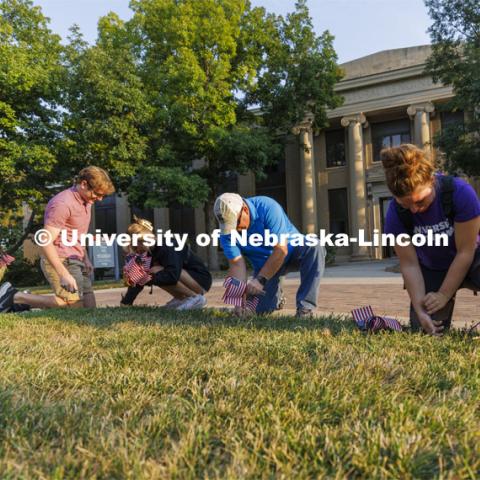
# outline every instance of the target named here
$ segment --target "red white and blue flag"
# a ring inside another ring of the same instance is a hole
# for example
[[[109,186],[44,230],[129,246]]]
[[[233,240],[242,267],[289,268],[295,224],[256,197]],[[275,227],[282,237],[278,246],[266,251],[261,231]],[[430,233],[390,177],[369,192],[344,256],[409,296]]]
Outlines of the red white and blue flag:
[[[131,286],[138,285],[144,286],[147,283],[153,278],[150,272],[152,258],[145,253],[141,255],[136,254],[130,255],[126,257],[126,262],[123,269],[124,278],[127,284]]]
[[[375,316],[371,306],[356,308],[352,310],[352,315],[355,322],[360,329],[375,332],[382,330],[402,331],[402,326],[396,319],[389,317]]]
[[[355,322],[356,322],[358,327],[363,330],[366,329],[367,323],[374,315],[373,310],[371,306],[366,306],[368,307],[362,307],[352,310],[352,314]]]
[[[247,283],[240,280],[236,278],[230,276],[225,279],[223,286],[224,286],[225,290],[222,300],[227,304],[245,308],[251,311],[255,311],[260,299],[257,297],[259,296],[247,295],[245,299],[245,294],[247,286]]]

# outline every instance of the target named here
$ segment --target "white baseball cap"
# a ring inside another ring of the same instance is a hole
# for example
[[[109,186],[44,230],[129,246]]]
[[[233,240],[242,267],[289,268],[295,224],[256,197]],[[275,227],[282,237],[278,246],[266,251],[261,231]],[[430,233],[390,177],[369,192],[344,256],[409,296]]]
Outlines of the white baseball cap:
[[[236,229],[238,218],[243,206],[243,199],[239,194],[233,193],[224,193],[216,199],[214,206],[214,213],[219,223],[219,227],[222,234],[229,234],[231,231]]]

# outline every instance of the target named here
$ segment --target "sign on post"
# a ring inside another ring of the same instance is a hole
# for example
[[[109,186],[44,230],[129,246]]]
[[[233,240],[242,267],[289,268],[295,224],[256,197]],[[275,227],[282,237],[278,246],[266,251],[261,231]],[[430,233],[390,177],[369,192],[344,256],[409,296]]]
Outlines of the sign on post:
[[[91,247],[91,260],[94,268],[115,268],[115,279],[118,280],[120,276],[118,261],[117,245],[109,245],[103,244],[101,245],[96,245]]]

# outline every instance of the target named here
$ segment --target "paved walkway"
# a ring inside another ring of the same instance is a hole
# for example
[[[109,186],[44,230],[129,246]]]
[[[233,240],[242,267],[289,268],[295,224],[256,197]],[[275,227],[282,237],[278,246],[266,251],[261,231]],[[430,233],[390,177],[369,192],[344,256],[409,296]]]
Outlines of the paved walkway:
[[[407,321],[409,306],[409,300],[407,292],[403,288],[403,282],[400,274],[386,272],[385,268],[395,263],[393,260],[382,261],[350,263],[327,268],[320,290],[318,314],[350,314],[351,309],[360,306],[371,305],[375,313],[393,316],[405,322]],[[467,290],[460,290],[457,295],[454,317],[455,326],[460,328],[480,320],[480,296],[474,296],[472,292]],[[290,314],[295,314],[295,294],[299,281],[298,274],[289,274],[285,280],[284,289],[287,300],[285,308],[281,313]],[[152,305],[161,305],[167,302],[170,296],[159,288],[154,288],[152,295],[148,286],[138,297],[135,304]],[[98,306],[115,306],[119,304],[121,294],[127,289],[113,289],[96,291]],[[207,295],[208,306],[215,307],[223,306],[221,299],[223,293],[222,280],[215,280],[212,288]]]

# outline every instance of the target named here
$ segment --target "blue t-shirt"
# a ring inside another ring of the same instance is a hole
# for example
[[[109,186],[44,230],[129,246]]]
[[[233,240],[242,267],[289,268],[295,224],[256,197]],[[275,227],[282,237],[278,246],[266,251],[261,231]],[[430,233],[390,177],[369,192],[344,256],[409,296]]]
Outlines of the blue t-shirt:
[[[268,230],[280,238],[280,234],[293,234],[300,235],[299,232],[289,219],[280,204],[271,198],[264,196],[255,196],[245,200],[250,212],[250,225],[247,231],[247,238],[254,234],[261,234],[264,241],[258,246],[248,245],[244,246],[237,244],[231,246],[231,234],[220,235],[220,243],[227,259],[232,260],[240,256],[244,256],[250,260],[256,273],[261,269],[272,252],[274,247],[265,245],[265,230]],[[294,247],[288,241],[288,259]]]
[[[437,192],[433,202],[425,212],[413,214],[414,234],[427,234],[428,229],[432,229],[434,234],[447,234],[449,238],[448,246],[429,246],[415,247],[420,264],[432,270],[448,270],[457,252],[455,242],[453,226],[443,212],[441,197],[437,181]],[[465,222],[480,216],[480,202],[474,189],[466,182],[459,178],[454,178],[453,206],[454,222]],[[385,224],[385,233],[392,233],[396,235],[408,232],[399,217],[395,207],[395,199],[389,203]]]

